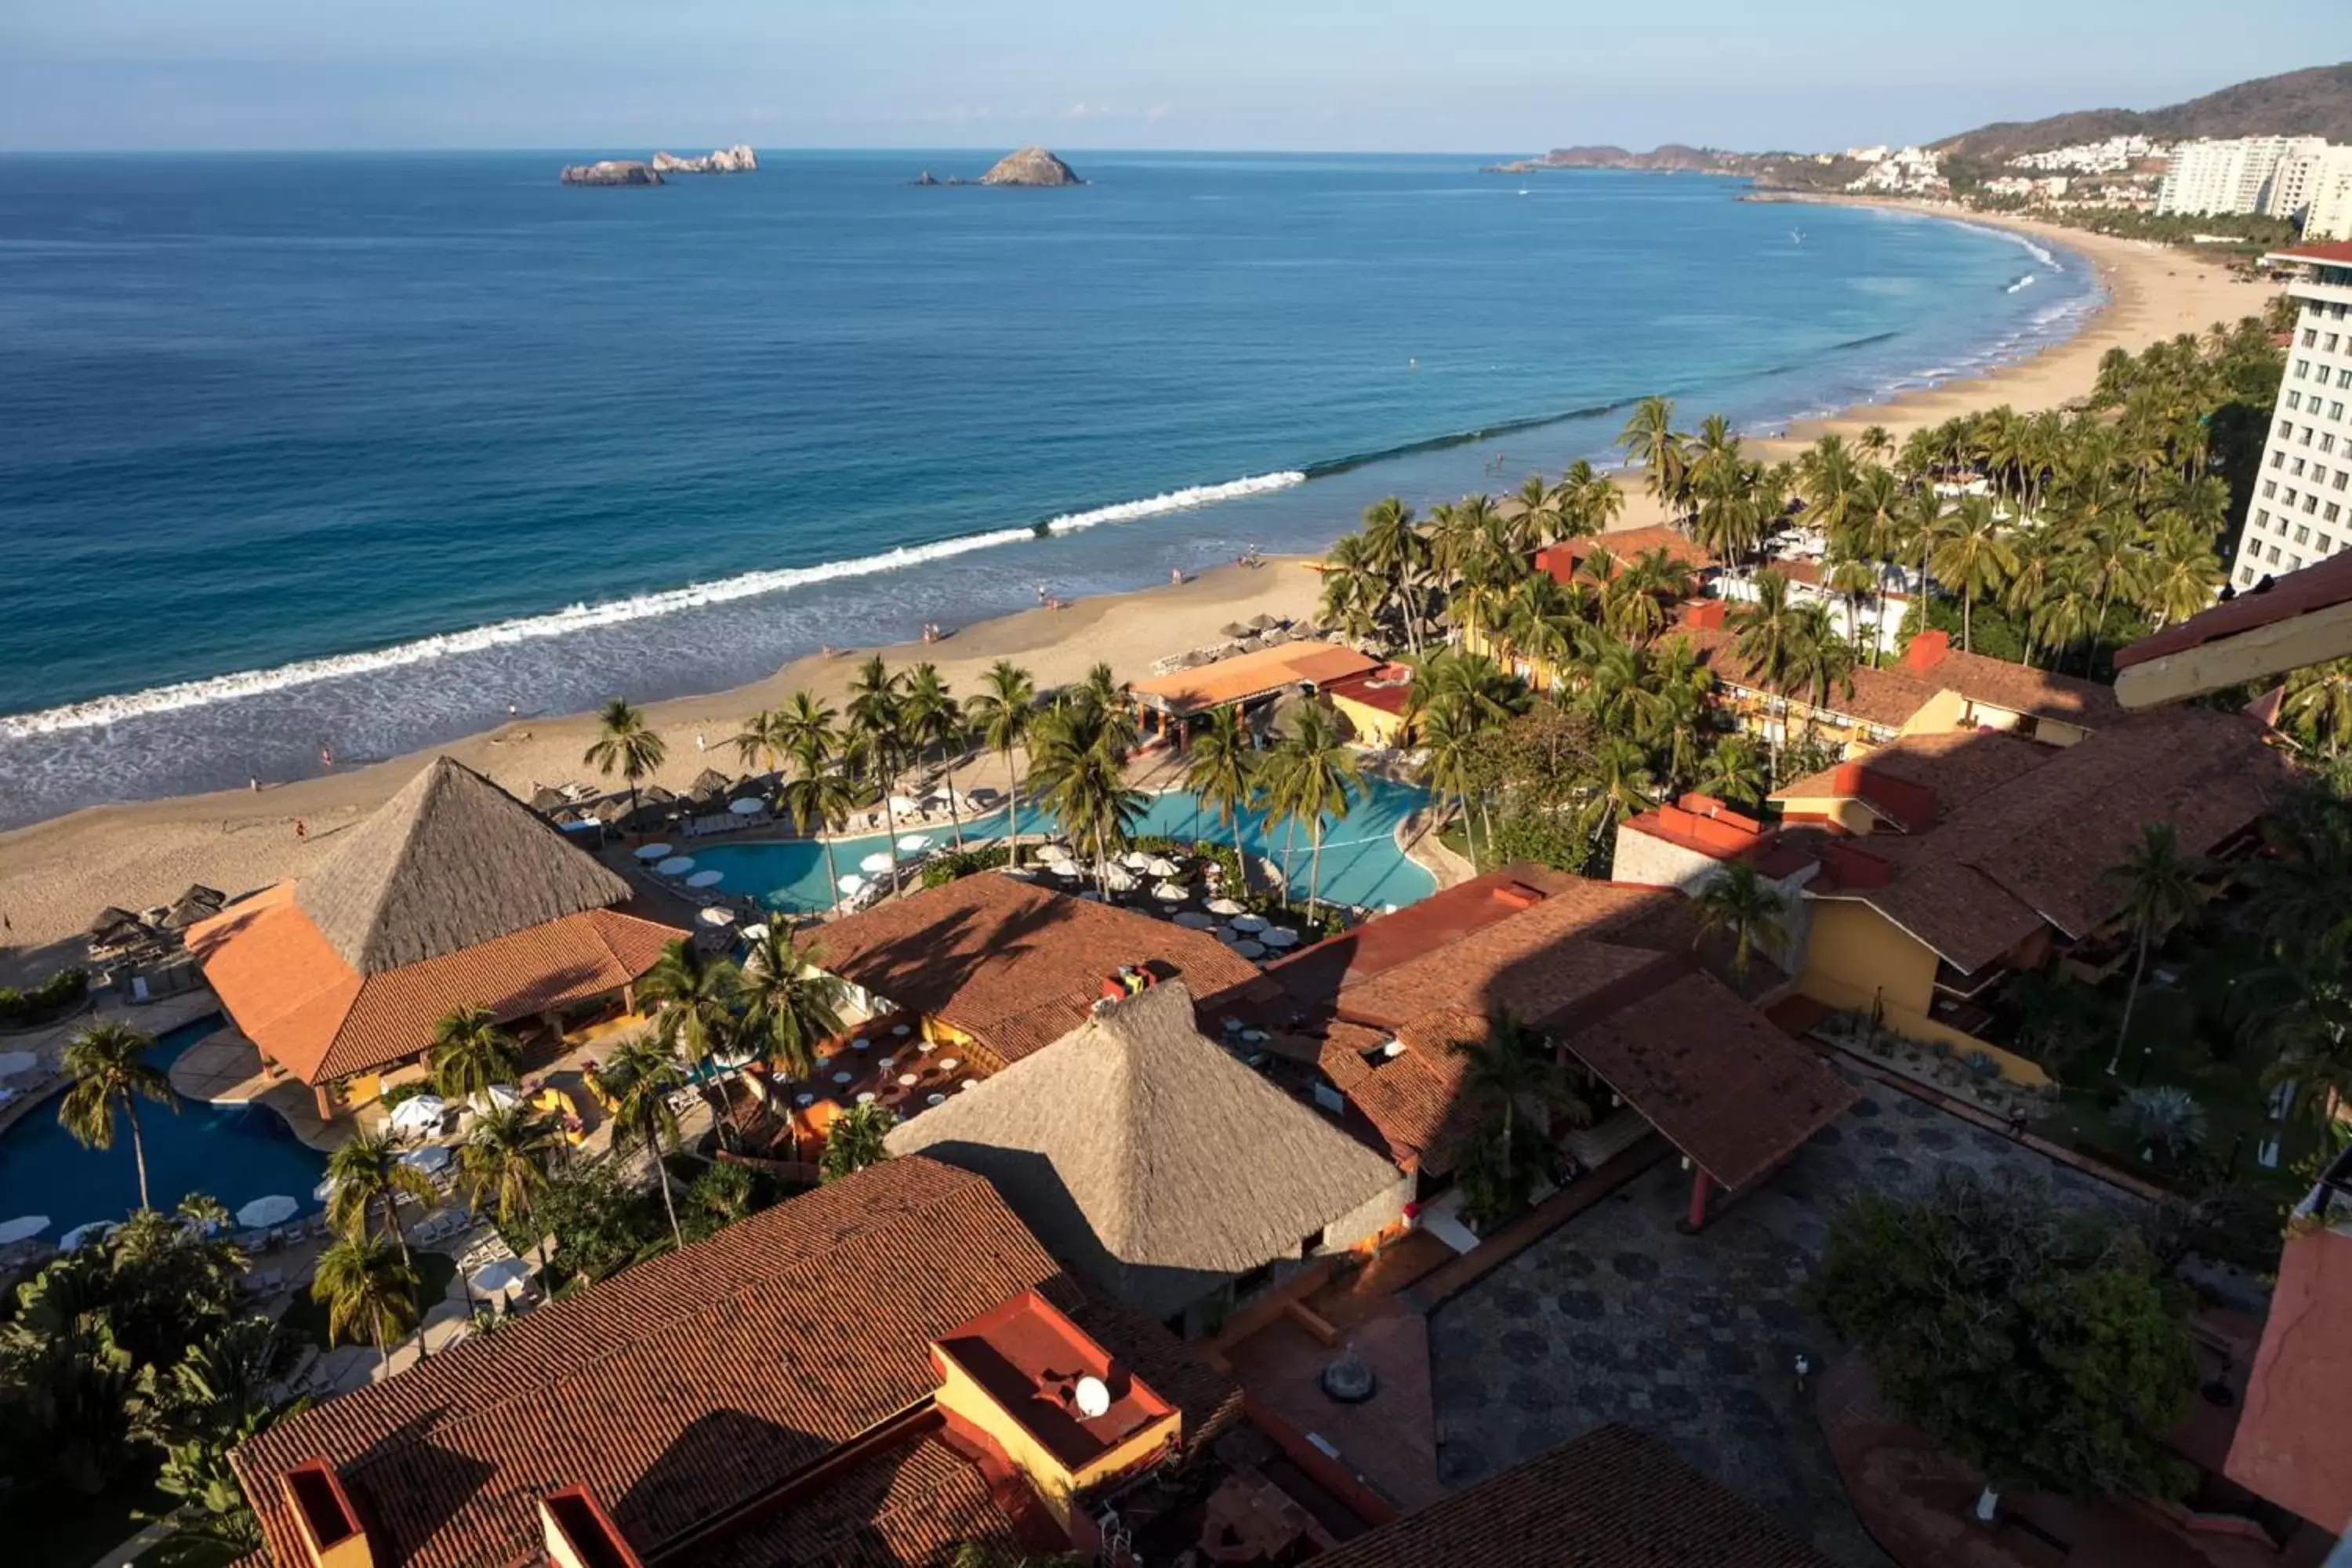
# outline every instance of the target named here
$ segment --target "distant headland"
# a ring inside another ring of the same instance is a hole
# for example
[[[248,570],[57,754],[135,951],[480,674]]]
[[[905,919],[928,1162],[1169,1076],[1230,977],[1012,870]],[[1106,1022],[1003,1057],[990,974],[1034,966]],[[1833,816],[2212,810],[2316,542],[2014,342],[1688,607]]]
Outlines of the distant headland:
[[[925,170],[911,184],[928,187],[967,185],[1045,187],[1075,186],[1085,183],[1068,164],[1045,147],[1022,148],[1002,159],[976,181],[955,177],[942,181]]]
[[[562,184],[592,186],[660,185],[667,175],[749,173],[758,170],[756,155],[749,145],[740,144],[694,157],[680,157],[666,151],[656,153],[650,161],[610,160],[563,167],[560,176]]]

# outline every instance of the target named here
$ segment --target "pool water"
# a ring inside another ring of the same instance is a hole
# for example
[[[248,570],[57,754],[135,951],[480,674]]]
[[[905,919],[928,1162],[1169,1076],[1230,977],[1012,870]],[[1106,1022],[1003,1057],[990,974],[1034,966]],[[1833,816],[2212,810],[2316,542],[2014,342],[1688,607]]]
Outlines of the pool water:
[[[1373,777],[1346,819],[1328,826],[1321,858],[1320,894],[1328,901],[1371,908],[1416,902],[1434,889],[1434,879],[1396,847],[1395,827],[1427,799],[1423,791]],[[724,889],[754,897],[769,907],[803,914],[829,909],[833,900],[824,845],[805,840],[723,845],[690,849],[698,869],[719,870]],[[1156,795],[1132,830],[1139,837],[1161,836],[1229,843],[1232,832],[1187,791],[1173,791]],[[1311,862],[1310,843],[1303,829],[1295,833],[1295,847],[1286,853],[1286,828],[1269,831],[1255,816],[1243,815],[1242,840],[1248,851],[1283,868],[1289,885],[1303,895]],[[890,836],[879,833],[833,843],[833,861],[840,875],[856,873],[865,857],[888,849]],[[1010,826],[1009,808],[966,819],[962,833],[967,844],[1003,837]],[[1050,825],[1050,818],[1024,800],[1020,808],[1022,831],[1033,833]],[[941,824],[901,829],[928,837],[942,847],[952,843],[952,826]]]
[[[277,1114],[264,1107],[214,1106],[180,1099],[176,1116],[163,1103],[138,1103],[152,1201],[166,1211],[189,1193],[206,1192],[233,1210],[265,1195],[282,1194],[295,1198],[306,1214],[320,1206],[311,1195],[325,1172],[325,1157],[297,1140]],[[25,1215],[47,1215],[53,1223],[42,1235],[52,1241],[68,1230],[93,1220],[121,1221],[137,1205],[137,1182],[129,1131],[119,1119],[112,1150],[89,1150],[73,1139],[57,1121],[62,1092],[38,1104],[0,1136],[0,1220]],[[167,1031],[146,1056],[150,1065],[166,1068],[189,1047],[217,1031],[224,1021],[216,1015]]]

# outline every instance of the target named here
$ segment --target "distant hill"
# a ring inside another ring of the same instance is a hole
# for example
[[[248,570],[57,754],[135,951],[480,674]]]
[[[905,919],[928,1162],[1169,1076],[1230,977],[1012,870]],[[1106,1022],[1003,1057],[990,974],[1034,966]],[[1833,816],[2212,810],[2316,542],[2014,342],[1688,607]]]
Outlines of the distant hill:
[[[2168,141],[2205,137],[2224,138],[2260,134],[2322,135],[2336,142],[2352,142],[2352,63],[2304,69],[2245,82],[2176,105],[2147,111],[2110,109],[2076,111],[2032,121],[1994,123],[1932,143],[1935,151],[1995,163],[2028,153],[2137,132]]]

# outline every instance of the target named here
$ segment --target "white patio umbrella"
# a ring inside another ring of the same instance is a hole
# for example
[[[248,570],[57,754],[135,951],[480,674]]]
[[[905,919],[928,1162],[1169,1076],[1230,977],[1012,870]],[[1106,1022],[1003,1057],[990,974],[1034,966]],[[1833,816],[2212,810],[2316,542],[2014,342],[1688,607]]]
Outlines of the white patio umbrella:
[[[0,1223],[0,1246],[9,1245],[27,1239],[48,1227],[50,1221],[47,1215],[25,1215]]]
[[[672,877],[682,876],[694,869],[696,862],[691,856],[673,855],[658,862],[654,868],[657,874]]]
[[[489,1086],[479,1095],[475,1096],[468,1103],[470,1109],[478,1112],[488,1110],[501,1110],[509,1108],[520,1101],[520,1095],[518,1087],[506,1084],[494,1084]]]
[[[447,1103],[439,1096],[425,1092],[404,1100],[390,1113],[390,1124],[396,1132],[419,1132],[436,1125],[447,1112]]]
[[[744,797],[731,802],[729,810],[730,814],[740,816],[747,816],[760,814],[766,810],[766,803],[755,797]]]
[[[910,854],[919,853],[931,847],[932,841],[928,836],[916,834],[903,836],[897,840],[896,847],[899,852]]]
[[[483,1266],[468,1276],[467,1284],[472,1292],[487,1297],[499,1298],[527,1286],[530,1278],[530,1266],[519,1258],[506,1258]]]
[[[1246,933],[1255,933],[1265,930],[1268,923],[1264,917],[1252,913],[1244,912],[1233,918],[1231,924],[1235,931]]]
[[[634,851],[635,857],[642,861],[656,861],[668,857],[673,853],[673,847],[667,843],[653,843],[642,846]]]
[[[1153,876],[1164,879],[1170,879],[1179,875],[1179,868],[1175,863],[1165,858],[1154,858],[1145,868]]]
[[[723,880],[723,873],[716,869],[703,869],[693,872],[686,880],[686,886],[694,889],[701,889],[716,886]]]
[[[714,927],[722,927],[733,923],[737,917],[733,910],[722,905],[714,905],[701,909],[698,917],[702,923]]]
[[[1119,857],[1119,864],[1132,870],[1144,871],[1149,869],[1152,858],[1141,851],[1130,851]]]
[[[31,1052],[20,1050],[0,1051],[0,1077],[16,1076],[30,1070],[38,1065],[39,1058]]]
[[[755,942],[763,941],[769,934],[769,927],[763,922],[744,927],[741,934],[749,940]]]
[[[855,894],[862,891],[866,885],[866,879],[855,872],[839,877],[837,883],[840,891],[846,894]]]
[[[879,874],[888,871],[894,864],[894,858],[888,852],[877,851],[864,856],[858,863],[861,871],[871,874]]]
[[[1190,897],[1190,889],[1180,884],[1163,881],[1153,888],[1152,898],[1163,902],[1181,903]]]
[[[999,868],[1002,875],[1026,881],[1034,881],[1037,875],[1035,869],[1026,867],[1014,867],[1008,866]]]
[[[1259,940],[1268,947],[1286,948],[1296,944],[1301,940],[1298,932],[1289,928],[1278,927],[1269,927],[1261,933]]]
[[[1138,885],[1137,878],[1123,867],[1114,865],[1107,869],[1104,879],[1104,887],[1115,891],[1129,891]]]
[[[1216,923],[1211,917],[1194,910],[1183,910],[1173,916],[1173,923],[1192,930],[1210,930]]]
[[[903,795],[891,795],[888,801],[889,809],[895,813],[911,813],[919,809],[918,803],[909,797]]]
[[[249,1229],[262,1229],[282,1224],[299,1212],[299,1205],[295,1198],[285,1194],[272,1194],[251,1201],[236,1211],[236,1220],[240,1226]]]
[[[1235,900],[1229,898],[1221,897],[1206,902],[1205,908],[1213,914],[1228,917],[1240,915],[1245,912],[1244,907]]]
[[[404,1152],[398,1157],[400,1161],[429,1173],[440,1171],[451,1162],[451,1152],[445,1145],[429,1144]]]
[[[1060,861],[1050,864],[1049,869],[1054,876],[1063,880],[1076,880],[1082,875],[1081,869],[1075,863],[1067,861]]]
[[[1244,959],[1255,960],[1264,955],[1265,949],[1259,943],[1254,941],[1244,940],[1231,944],[1231,951],[1237,956]]]
[[[61,1251],[70,1252],[79,1250],[81,1247],[109,1235],[117,1227],[115,1222],[100,1221],[77,1226],[62,1235],[58,1242]]]

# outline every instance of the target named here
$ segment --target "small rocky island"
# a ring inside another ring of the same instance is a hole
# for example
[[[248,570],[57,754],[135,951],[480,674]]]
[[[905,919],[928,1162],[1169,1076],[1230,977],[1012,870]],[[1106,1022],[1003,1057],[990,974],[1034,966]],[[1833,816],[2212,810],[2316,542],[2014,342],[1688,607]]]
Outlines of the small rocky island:
[[[610,160],[563,167],[560,177],[562,184],[591,186],[663,185],[666,175],[749,173],[758,170],[756,156],[751,146],[740,144],[696,157],[680,157],[665,151],[656,153],[650,161]]]
[[[997,163],[979,182],[982,185],[1049,187],[1079,185],[1084,183],[1072,168],[1047,149],[1034,146],[1017,151]]]

